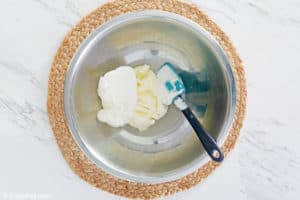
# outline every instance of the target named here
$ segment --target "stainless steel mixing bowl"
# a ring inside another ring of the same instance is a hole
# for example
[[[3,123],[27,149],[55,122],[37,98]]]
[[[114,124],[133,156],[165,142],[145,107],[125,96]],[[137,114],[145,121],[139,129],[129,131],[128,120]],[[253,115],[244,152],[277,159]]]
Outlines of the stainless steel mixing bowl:
[[[236,87],[230,64],[221,48],[208,32],[195,23],[181,16],[167,12],[150,10],[130,13],[114,18],[97,29],[85,40],[76,53],[68,69],[64,91],[64,107],[68,124],[74,138],[82,150],[94,163],[107,172],[120,178],[143,183],[159,183],[178,179],[190,173],[206,163],[209,159],[197,137],[181,112],[171,105],[166,115],[146,131],[140,132],[132,127],[113,128],[96,120],[97,111],[101,108],[101,102],[96,92],[99,77],[108,71],[122,65],[128,65],[133,66],[145,63],[151,65],[155,72],[160,65],[167,61],[173,63],[178,69],[194,73],[205,74],[209,83],[209,89],[205,94],[195,95],[190,100],[190,104],[202,103],[208,107],[202,117],[198,113],[205,128],[210,132],[217,142],[221,146],[226,138],[234,116],[236,101]]]

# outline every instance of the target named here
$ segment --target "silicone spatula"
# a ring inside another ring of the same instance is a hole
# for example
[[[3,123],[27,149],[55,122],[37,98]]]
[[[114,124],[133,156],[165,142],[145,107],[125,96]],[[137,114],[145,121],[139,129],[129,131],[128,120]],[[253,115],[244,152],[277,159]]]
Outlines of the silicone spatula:
[[[210,135],[204,128],[196,116],[186,103],[183,97],[185,92],[185,87],[182,80],[177,73],[176,70],[171,63],[164,63],[160,68],[157,73],[157,77],[159,82],[160,94],[162,100],[165,105],[169,105],[173,103],[179,109],[180,109],[194,130],[201,142],[204,148],[208,154],[211,158],[213,160],[217,162],[222,162],[224,158],[224,154],[218,146],[215,141]]]

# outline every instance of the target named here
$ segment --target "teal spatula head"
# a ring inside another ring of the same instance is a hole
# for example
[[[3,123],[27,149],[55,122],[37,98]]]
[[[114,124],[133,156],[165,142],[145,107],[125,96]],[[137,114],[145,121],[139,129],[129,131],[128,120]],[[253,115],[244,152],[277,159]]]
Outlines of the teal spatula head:
[[[194,109],[199,117],[203,117],[205,115],[207,108],[209,91],[210,89],[210,82],[208,74],[206,70],[200,71],[202,72],[196,71],[186,71],[179,68],[175,68],[172,64],[168,62],[164,64],[159,68],[160,79],[162,83],[159,85],[163,85],[163,89],[173,90],[176,86],[171,82],[166,81],[171,78],[173,72],[174,80],[177,79],[184,85],[184,91],[180,90],[175,93],[171,93],[171,95],[169,91],[163,96],[172,95],[164,101],[166,105],[170,105],[172,100],[174,101],[175,96],[180,93],[185,97],[186,102],[188,102],[189,106]],[[177,87],[181,85],[177,83]]]
[[[162,101],[165,105],[169,105],[173,103],[174,99],[179,96],[184,94],[185,92],[185,87],[182,80],[178,74],[177,74],[176,70],[173,66],[173,65],[169,63],[164,63],[160,68],[157,73],[157,77],[159,82],[160,89],[160,93]]]

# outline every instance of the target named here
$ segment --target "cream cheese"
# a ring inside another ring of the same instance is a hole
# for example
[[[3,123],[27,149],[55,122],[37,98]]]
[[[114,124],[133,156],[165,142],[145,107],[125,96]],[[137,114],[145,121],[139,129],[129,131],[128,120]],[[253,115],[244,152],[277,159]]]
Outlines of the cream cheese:
[[[99,121],[104,122],[108,124],[113,127],[120,127],[126,125],[131,119],[135,111],[136,106],[137,102],[137,81],[136,77],[135,72],[132,67],[126,66],[121,66],[114,70],[108,72],[100,78],[98,85],[98,94],[101,99],[103,108],[98,112],[97,117]]]
[[[142,131],[146,130],[158,120],[166,114],[168,107],[162,103],[159,93],[159,83],[157,78],[153,71],[151,70],[149,65],[142,65],[134,68],[127,66],[122,66],[114,70],[107,72],[104,76],[100,78],[98,86],[98,94],[102,101],[102,108],[98,113],[97,117],[99,121],[104,122],[113,127],[121,127],[127,124]]]

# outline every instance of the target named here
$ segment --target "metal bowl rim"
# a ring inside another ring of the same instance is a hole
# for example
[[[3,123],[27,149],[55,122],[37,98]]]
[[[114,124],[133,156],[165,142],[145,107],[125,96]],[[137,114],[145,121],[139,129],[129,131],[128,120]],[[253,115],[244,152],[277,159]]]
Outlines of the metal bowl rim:
[[[223,145],[228,135],[233,122],[236,108],[236,90],[235,77],[232,70],[231,65],[225,53],[216,40],[203,28],[195,22],[183,16],[165,11],[151,10],[145,10],[141,11],[134,11],[130,13],[123,14],[112,19],[98,27],[84,40],[77,50],[70,63],[67,71],[64,88],[64,98],[63,103],[68,127],[71,133],[73,138],[84,153],[92,162],[106,172],[119,178],[134,182],[150,184],[156,184],[175,180],[183,177],[195,171],[208,162],[210,159],[207,153],[205,153],[193,162],[190,167],[182,168],[181,172],[174,173],[170,175],[162,176],[158,177],[154,176],[142,176],[125,173],[106,165],[95,157],[92,154],[81,137],[72,112],[72,91],[73,81],[77,71],[75,67],[80,60],[81,55],[83,55],[85,50],[97,39],[97,36],[102,35],[112,27],[119,25],[129,20],[133,20],[151,18],[166,18],[191,27],[191,29],[195,30],[208,41],[211,46],[220,60],[223,66],[225,66],[226,77],[229,87],[227,88],[230,96],[229,103],[229,112],[226,114],[227,118],[217,140],[219,146]]]

